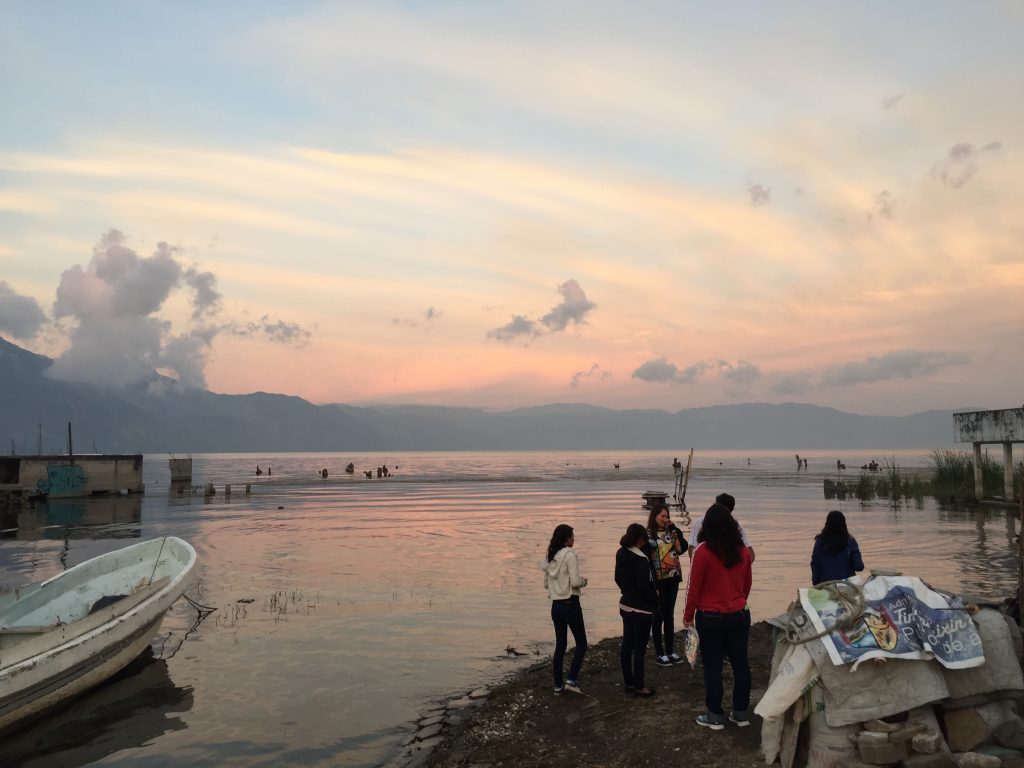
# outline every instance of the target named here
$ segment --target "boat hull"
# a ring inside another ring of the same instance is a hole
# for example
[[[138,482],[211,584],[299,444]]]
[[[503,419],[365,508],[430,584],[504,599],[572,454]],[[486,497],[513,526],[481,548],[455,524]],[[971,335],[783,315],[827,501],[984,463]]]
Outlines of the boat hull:
[[[25,719],[37,716],[111,677],[146,650],[171,605],[184,593],[191,581],[196,552],[186,542],[170,537],[134,545],[90,560],[30,590],[27,597],[0,612],[0,672],[0,732]],[[94,605],[98,595],[116,595],[119,599],[98,608]],[[36,627],[54,619],[54,625]]]

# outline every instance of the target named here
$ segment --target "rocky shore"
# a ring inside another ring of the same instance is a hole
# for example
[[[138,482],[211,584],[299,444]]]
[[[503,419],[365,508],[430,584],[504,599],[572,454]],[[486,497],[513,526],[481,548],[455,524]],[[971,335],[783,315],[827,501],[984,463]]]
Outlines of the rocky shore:
[[[618,656],[619,638],[608,638],[590,647],[579,682],[584,694],[553,695],[549,661],[533,666],[493,689],[474,691],[424,714],[396,764],[418,768],[523,768],[561,764],[599,767],[697,764],[707,768],[744,768],[764,765],[760,751],[760,718],[744,729],[731,724],[723,731],[711,731],[697,725],[693,719],[705,710],[702,672],[684,662],[670,667],[657,667],[649,650],[646,682],[658,691],[653,698],[638,698],[624,693]],[[768,685],[772,652],[770,627],[762,622],[751,629],[750,651],[755,703]],[[725,665],[726,707],[731,690],[731,670]]]

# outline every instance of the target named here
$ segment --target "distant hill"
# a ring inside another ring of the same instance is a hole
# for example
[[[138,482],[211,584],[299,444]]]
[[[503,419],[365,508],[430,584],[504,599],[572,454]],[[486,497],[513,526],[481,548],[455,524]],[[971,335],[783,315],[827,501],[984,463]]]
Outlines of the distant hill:
[[[76,452],[239,452],[379,450],[520,450],[741,449],[790,449],[794,450],[916,448],[952,446],[952,411],[930,411],[903,417],[864,416],[812,405],[751,403],[687,409],[674,413],[658,410],[615,410],[582,404],[555,404],[497,412],[478,409],[426,406],[357,407],[341,404],[317,406],[298,397],[266,393],[224,395],[198,389],[179,391],[155,373],[150,381],[127,389],[109,389],[54,380],[45,375],[53,361],[0,339],[0,452],[36,452],[41,423],[43,451],[65,451],[67,422],[72,422]]]

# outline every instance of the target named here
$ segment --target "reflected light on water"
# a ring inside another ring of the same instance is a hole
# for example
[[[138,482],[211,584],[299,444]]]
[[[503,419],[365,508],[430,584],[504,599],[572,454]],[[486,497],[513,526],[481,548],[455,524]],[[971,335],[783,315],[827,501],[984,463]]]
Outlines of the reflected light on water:
[[[219,609],[182,642],[196,615],[182,600],[167,617],[156,649],[181,648],[162,662],[175,689],[190,691],[189,706],[175,715],[185,726],[149,736],[144,745],[124,745],[108,755],[95,752],[90,764],[233,765],[378,765],[397,753],[403,730],[432,701],[474,688],[522,668],[552,649],[552,631],[540,563],[555,524],[574,525],[582,570],[589,580],[582,602],[591,639],[620,633],[613,569],[618,540],[628,523],[646,520],[639,506],[645,490],[672,491],[671,456],[662,452],[594,453],[195,455],[193,484],[215,483],[219,492],[213,498],[169,493],[166,457],[146,457],[146,493],[138,520],[71,519],[40,536],[54,524],[26,518],[26,532],[0,539],[0,576],[6,585],[39,579],[120,545],[118,531],[130,530],[145,539],[173,533],[190,541],[200,554],[200,578],[190,597]],[[842,509],[869,567],[895,568],[942,588],[995,599],[1016,589],[1015,521],[1000,510],[968,511],[941,507],[932,500],[902,504],[825,500],[822,479],[835,476],[835,456],[811,457],[809,470],[796,472],[789,452],[698,454],[686,501],[694,519],[724,490],[736,495],[738,517],[757,549],[751,609],[758,620],[782,612],[809,578],[810,549],[829,509]],[[924,466],[924,454],[905,451],[896,457],[901,466]],[[849,452],[842,458],[853,466],[887,455]],[[366,479],[361,471],[385,464],[394,476]],[[92,706],[84,699],[73,706],[85,717]],[[273,468],[273,475],[254,476],[256,465]],[[515,658],[504,653],[509,645],[526,655]],[[351,460],[357,472],[343,472]]]

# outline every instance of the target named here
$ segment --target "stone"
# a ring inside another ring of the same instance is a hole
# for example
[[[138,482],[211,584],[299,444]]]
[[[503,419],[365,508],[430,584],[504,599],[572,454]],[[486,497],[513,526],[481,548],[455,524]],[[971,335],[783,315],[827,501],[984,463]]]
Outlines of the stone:
[[[858,742],[857,746],[861,761],[873,765],[889,765],[905,759],[909,756],[906,742],[877,744]]]
[[[879,745],[889,743],[889,734],[883,732],[861,731],[849,736],[850,741],[856,744],[868,744]]]
[[[440,715],[435,715],[430,717],[425,718],[418,723],[419,727],[425,727],[430,726],[443,721],[443,717]]]
[[[467,697],[461,698],[448,702],[447,707],[450,709],[461,709],[479,704],[482,700],[474,700]]]
[[[1024,723],[1017,719],[1007,721],[995,728],[992,734],[996,742],[1002,746],[1012,749],[1019,750],[1024,750]]]
[[[839,759],[837,764],[837,768],[873,768],[875,767],[863,762],[856,756],[846,756]]]
[[[928,725],[922,721],[915,721],[913,722],[908,722],[889,734],[889,741],[894,742],[910,741],[914,735],[924,732],[928,730]]]
[[[973,752],[963,752],[953,756],[960,768],[1001,768],[1002,762],[999,757]]]
[[[470,692],[468,695],[470,699],[476,699],[485,698],[490,695],[490,691],[487,687],[483,687]]]
[[[437,736],[441,733],[443,726],[439,723],[421,729],[416,733],[416,740],[422,742]]]
[[[904,768],[956,768],[956,763],[948,753],[942,752],[938,752],[934,754],[915,754],[902,761],[901,766]]]
[[[940,732],[933,730],[927,730],[925,732],[914,734],[911,740],[911,747],[914,752],[922,754],[933,754],[937,752],[941,749],[943,738]]]
[[[989,733],[984,721],[972,708],[945,711],[944,718],[948,744],[953,752],[966,753],[988,739]]]
[[[864,730],[872,732],[885,733],[890,733],[898,729],[899,725],[893,723],[889,723],[879,719],[874,719],[863,723],[862,726]]]

